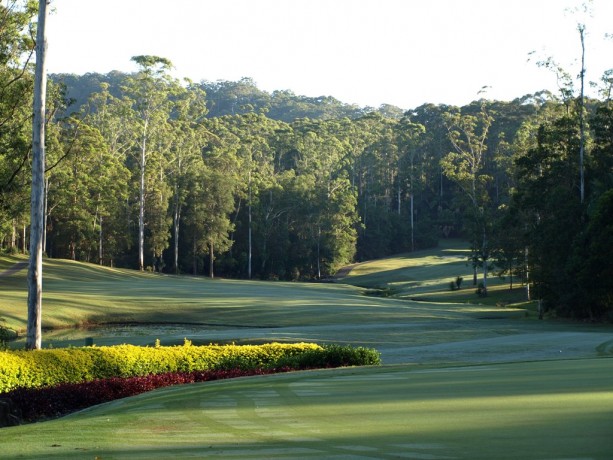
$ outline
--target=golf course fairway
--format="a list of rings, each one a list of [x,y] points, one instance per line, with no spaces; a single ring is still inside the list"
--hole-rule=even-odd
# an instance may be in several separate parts
[[[58,420],[26,426],[2,429],[1,458],[30,459],[73,459],[226,458],[249,459],[333,458],[495,459],[610,459],[613,451],[613,361],[610,357],[586,360],[567,360],[456,367],[422,367],[405,365],[304,372],[173,387],[102,405]]]
[[[183,343],[185,337],[199,344],[218,343],[307,342],[348,344],[379,349],[384,366],[297,372],[171,387],[98,406],[54,420],[0,429],[0,459],[88,459],[92,460],[201,458],[248,459],[461,459],[613,460],[613,330],[610,325],[579,323],[547,318],[539,322],[530,306],[522,308],[523,288],[509,289],[506,281],[491,278],[491,296],[480,300],[469,287],[451,291],[448,282],[458,276],[470,279],[470,270],[458,242],[448,241],[436,249],[360,264],[335,283],[303,283],[219,280],[141,273],[67,261],[46,260],[46,324],[57,329],[44,332],[44,345],[53,347],[82,346],[84,337],[91,337],[96,345],[127,343],[143,345]],[[25,270],[10,270],[21,258],[0,259],[5,275],[0,284],[0,308],[5,324],[18,330],[25,322]]]

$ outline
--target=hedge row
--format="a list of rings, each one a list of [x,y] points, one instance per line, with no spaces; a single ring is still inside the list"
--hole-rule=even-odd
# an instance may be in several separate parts
[[[66,383],[51,387],[37,389],[27,388],[18,388],[2,396],[10,401],[10,406],[13,410],[13,425],[53,418],[102,403],[136,395],[159,388],[175,385],[226,379],[246,376],[261,375],[291,371],[290,367],[277,369],[227,370],[196,371],[188,373],[168,373],[136,377],[103,379],[80,383]]]
[[[342,346],[323,346],[308,343],[290,344],[275,343],[260,345],[222,345],[194,346],[187,339],[184,345],[167,347],[143,347],[128,345],[23,351],[0,351],[0,394],[19,388],[41,388],[67,383],[78,383],[117,377],[132,377],[167,373],[218,370],[246,370],[288,367],[296,369],[380,364],[379,354],[375,350]]]

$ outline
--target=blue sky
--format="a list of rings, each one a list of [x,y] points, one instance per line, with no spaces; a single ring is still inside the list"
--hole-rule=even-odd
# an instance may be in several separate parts
[[[175,66],[175,76],[196,81],[237,80],[243,77],[251,77],[260,88],[268,91],[288,89],[306,96],[332,96],[344,102],[376,107],[386,102],[408,110],[427,102],[461,105],[478,98],[480,89],[488,85],[487,98],[507,100],[543,89],[557,90],[553,74],[536,66],[535,59],[552,56],[574,75],[579,73],[580,46],[577,23],[585,22],[587,31],[587,78],[598,81],[605,69],[613,68],[613,40],[604,38],[605,33],[613,33],[613,0],[592,0],[592,17],[567,12],[583,2],[570,0],[166,0],[51,0],[52,12],[48,20],[48,72],[81,74],[87,72],[132,71],[136,69],[130,58],[135,55],[152,54],[170,59]],[[528,63],[529,53],[533,51],[532,61]]]

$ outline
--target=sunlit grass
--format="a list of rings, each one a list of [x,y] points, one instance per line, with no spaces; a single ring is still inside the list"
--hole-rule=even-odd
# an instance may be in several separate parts
[[[62,458],[169,458],[174,457],[239,458],[319,458],[365,456],[376,458],[434,458],[507,459],[576,458],[607,459],[613,447],[610,428],[613,400],[611,359],[597,359],[447,368],[428,368],[409,366],[307,372],[170,388],[100,406],[60,420],[36,425],[6,429],[3,433],[3,450],[29,459],[52,455]]]

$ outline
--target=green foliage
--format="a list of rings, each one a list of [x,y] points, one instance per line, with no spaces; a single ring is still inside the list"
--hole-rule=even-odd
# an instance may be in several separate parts
[[[287,356],[280,359],[281,365],[299,369],[354,366],[375,365],[381,364],[380,353],[373,349],[361,347],[352,347],[333,344],[324,345],[322,350],[313,349],[305,351],[305,353],[299,355]]]
[[[5,326],[6,320],[0,316],[0,350],[6,349],[8,342],[15,337],[16,333]]]
[[[243,370],[270,369],[289,365],[301,369],[313,367],[330,367],[380,364],[380,356],[375,350],[342,346],[321,346],[309,343],[289,344],[272,343],[261,345],[222,345],[194,346],[187,339],[183,346],[165,347],[141,347],[129,345],[24,351],[0,351],[0,394],[16,388],[39,388],[65,383],[76,383],[106,378],[141,376],[174,372],[186,372],[210,370]]]
[[[608,316],[610,300],[592,281],[606,264],[596,256],[592,236],[602,242],[599,226],[604,225],[595,212],[602,198],[613,186],[613,110],[609,99],[578,101],[565,92],[562,103],[543,91],[507,102],[482,99],[461,107],[427,104],[404,112],[396,107],[362,108],[342,103],[331,97],[307,98],[287,91],[261,92],[250,78],[234,82],[180,82],[170,75],[171,62],[161,56],[134,56],[139,72],[57,76],[51,78],[48,113],[54,114],[47,127],[47,255],[54,257],[160,271],[204,273],[247,278],[290,280],[325,280],[346,264],[434,246],[440,236],[469,240],[475,279],[480,268],[485,286],[490,262],[496,264],[498,275],[530,282],[546,306],[561,315],[595,319]],[[36,2],[21,0],[4,7],[0,46],[0,248],[26,248],[22,230],[27,225],[32,74],[25,60],[34,47],[27,28],[36,12]],[[579,183],[578,150],[585,136],[585,202],[577,202]],[[72,117],[66,117],[66,96],[78,99]]]

